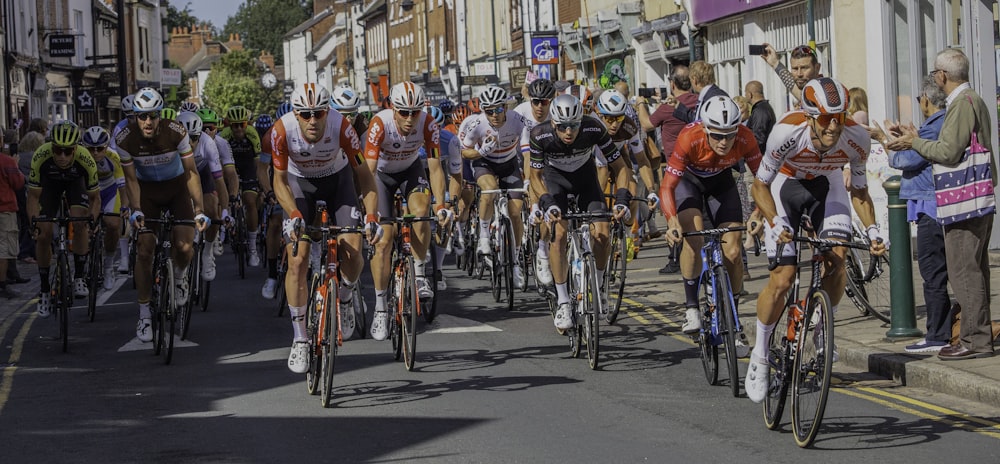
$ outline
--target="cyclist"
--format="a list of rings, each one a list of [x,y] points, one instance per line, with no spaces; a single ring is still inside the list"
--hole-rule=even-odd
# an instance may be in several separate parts
[[[633,172],[637,172],[643,183],[644,189],[655,188],[656,184],[650,161],[646,154],[643,139],[643,134],[636,120],[627,115],[635,111],[628,102],[628,97],[616,90],[606,90],[597,98],[596,112],[611,137],[618,147],[623,150],[624,159]],[[646,200],[654,206],[659,202],[658,195],[650,191],[646,196]],[[630,192],[634,197],[639,188],[638,182],[633,178],[628,187]],[[638,210],[639,204],[633,204],[633,208]]]
[[[458,134],[458,125],[461,121],[455,121],[454,115],[456,108],[455,104],[451,100],[446,98],[439,102],[438,107],[444,115],[444,122],[440,125],[441,130],[450,132],[453,134]]]
[[[379,231],[375,185],[372,173],[364,163],[360,141],[352,126],[338,112],[330,112],[330,96],[325,87],[308,82],[294,91],[291,98],[294,111],[283,115],[272,128],[274,180],[273,184],[275,195],[289,216],[284,225],[285,234],[292,240],[299,241],[298,253],[293,255],[291,242],[287,247],[289,260],[285,286],[293,327],[293,343],[287,365],[293,373],[308,372],[308,346],[306,333],[307,269],[311,242],[306,235],[299,235],[305,225],[315,221],[315,205],[317,200],[325,200],[337,226],[359,226],[358,203],[359,190],[368,213],[365,219],[365,228],[371,241],[377,240]],[[342,308],[349,308],[353,290],[363,269],[361,236],[349,233],[339,238],[338,257],[329,257],[339,261],[342,275],[339,300]],[[341,310],[341,325],[345,333],[353,332],[353,310]]]
[[[50,131],[51,140],[38,148],[33,155],[27,184],[28,188],[26,206],[29,219],[33,220],[40,216],[55,217],[59,212],[64,194],[70,209],[65,213],[71,217],[96,217],[101,205],[96,165],[88,150],[78,144],[81,138],[81,131],[77,125],[67,120],[54,125]],[[38,304],[38,317],[47,318],[51,315],[49,267],[52,251],[52,240],[55,223],[39,223],[35,225],[36,243],[36,257],[40,281],[40,294]],[[89,251],[88,228],[84,223],[76,223],[73,228],[72,247],[75,271],[74,293],[77,298],[88,296],[88,291],[84,277],[86,257]]]
[[[252,114],[250,110],[242,106],[233,106],[228,109],[226,113],[227,126],[218,134],[229,142],[235,164],[235,170],[239,177],[238,188],[242,197],[248,234],[249,264],[252,268],[260,266],[261,262],[257,247],[257,231],[259,223],[258,192],[259,188],[258,179],[258,167],[261,150],[261,139],[255,128],[249,124]],[[229,185],[231,194],[235,186]]]
[[[141,226],[146,213],[158,218],[162,209],[169,208],[176,220],[195,220],[198,230],[204,230],[208,220],[204,213],[202,190],[189,138],[182,123],[160,119],[159,113],[163,106],[163,99],[154,88],[142,88],[135,94],[134,109],[136,120],[118,134],[117,143],[126,180],[126,187],[133,210],[130,218],[133,227]],[[136,333],[139,340],[145,342],[152,341],[150,301],[152,290],[152,262],[156,245],[154,234],[145,233],[138,236],[136,267],[134,276],[138,294],[139,316]],[[194,228],[184,225],[173,226],[172,248],[175,280],[174,299],[177,306],[187,304],[189,284],[186,278],[188,265],[192,259]]]
[[[551,80],[545,79],[536,79],[527,86],[529,100],[522,103],[513,110],[524,117],[529,131],[537,125],[547,122],[549,118],[549,112],[552,100],[556,94],[556,90]],[[547,238],[546,227],[543,222],[540,226],[540,236],[535,257],[535,274],[538,280],[543,285],[548,286],[553,284],[551,271],[549,265],[549,242]],[[525,179],[525,187],[528,191],[530,204],[535,205],[539,202],[537,196],[530,186],[529,179]],[[523,156],[528,150],[528,146],[522,145],[521,149],[524,163],[524,172],[530,172],[530,156]],[[528,220],[532,220],[538,216],[533,215]]]
[[[258,178],[264,200],[264,204],[270,207],[264,207],[266,225],[265,248],[268,276],[261,290],[261,294],[264,298],[273,299],[277,295],[278,262],[281,251],[281,241],[283,210],[274,195],[273,186],[273,172],[271,168],[273,157],[272,139],[274,120],[269,114],[260,114],[255,121],[254,127],[262,137],[262,151],[260,155],[259,172]],[[280,114],[278,118],[287,113],[287,111]]]
[[[509,97],[505,90],[496,86],[489,86],[480,93],[479,101],[482,112],[463,122],[461,140],[463,157],[472,160],[473,177],[481,190],[518,189],[523,187],[524,176],[517,157],[522,141],[527,145],[527,124],[522,114],[513,112],[508,116],[506,107]],[[492,254],[489,235],[494,213],[494,199],[497,194],[481,194],[479,204],[480,235],[477,252],[485,257]],[[509,214],[514,232],[514,244],[520,244],[523,233],[523,224],[521,217],[524,195],[520,192],[510,192]],[[519,263],[520,246],[514,246],[513,251],[513,275],[515,287],[522,287],[524,280],[524,275]]]
[[[461,143],[454,134],[446,130],[440,130],[440,162],[443,168],[447,166],[448,179],[445,203],[446,208],[451,209],[454,215],[455,199],[460,197],[463,187],[462,173],[463,169],[463,160],[461,154]],[[458,256],[464,253],[464,242],[460,233],[456,233],[452,240],[442,246],[434,245],[437,249],[435,268],[439,270],[443,268],[445,255],[454,251]],[[445,115],[439,107],[431,106],[426,110],[440,128],[445,120]],[[437,290],[444,290],[448,287],[445,277],[441,275]],[[426,165],[426,151],[421,147],[421,157]]]
[[[607,160],[614,173],[617,185],[627,185],[632,173],[621,157],[621,153],[602,124],[592,117],[584,116],[582,103],[574,95],[561,95],[553,99],[550,110],[550,123],[538,125],[530,131],[530,177],[532,188],[539,193],[539,210],[555,229],[555,244],[550,250],[550,260],[556,288],[558,307],[554,321],[556,328],[563,330],[573,327],[573,316],[566,282],[568,265],[566,253],[567,225],[560,215],[568,208],[568,194],[575,194],[581,210],[593,212],[607,211],[603,193],[598,183],[595,163],[598,150],[607,154]],[[599,282],[603,280],[608,255],[609,224],[607,220],[597,220],[591,230],[594,241],[593,246]],[[619,218],[627,218],[630,213],[627,205],[630,199],[627,188],[621,187],[616,190],[614,214]]]
[[[172,121],[177,119],[178,112],[172,108],[166,107],[161,110],[160,114],[160,118],[164,120]]]
[[[394,193],[399,189],[407,201],[409,213],[425,217],[430,211],[429,187],[433,194],[434,208],[440,220],[440,226],[447,226],[451,216],[444,204],[445,180],[439,158],[439,129],[436,122],[424,111],[425,97],[423,89],[412,81],[404,81],[393,86],[390,91],[391,109],[382,110],[374,116],[369,127],[365,152],[368,166],[374,174],[378,196],[378,213],[384,218],[394,217]],[[381,225],[385,236],[376,244],[375,255],[371,263],[376,296],[376,310],[371,329],[372,338],[383,341],[387,336],[387,291],[391,269],[390,259],[395,238],[395,224],[390,223]],[[426,221],[413,224],[412,246],[415,259],[415,272],[419,298],[428,298],[434,295],[425,273],[425,265],[430,237],[430,226]],[[421,146],[426,150],[430,185],[419,157]]]
[[[700,110],[701,120],[685,127],[679,135],[665,170],[664,179],[660,187],[661,209],[667,221],[667,240],[672,246],[683,242],[680,265],[684,285],[686,321],[681,330],[688,335],[701,330],[701,319],[698,308],[698,280],[702,266],[700,251],[704,241],[703,237],[697,236],[682,238],[682,233],[706,229],[704,216],[717,228],[737,226],[742,222],[741,200],[731,170],[743,159],[755,174],[761,161],[761,153],[751,130],[741,124],[740,109],[730,97],[714,96],[705,101]],[[737,305],[743,281],[743,269],[741,255],[741,232],[735,231],[722,236],[724,259]]]
[[[94,126],[87,129],[82,136],[81,145],[87,149],[94,161],[97,168],[100,195],[101,213],[118,214],[128,210],[129,203],[125,194],[125,180],[119,155],[108,148],[110,143],[110,134],[103,128],[99,126]],[[110,291],[115,281],[115,274],[114,263],[116,251],[116,245],[120,242],[122,223],[121,218],[103,216],[102,222],[106,232],[103,244],[91,244],[95,246],[104,246],[104,260],[103,264],[104,282],[104,288]],[[127,247],[121,257],[122,261],[128,262]]]
[[[225,193],[225,185],[217,146],[208,135],[202,141],[204,122],[197,113],[189,112],[181,112],[177,119],[185,128],[190,139],[196,166],[201,185],[203,202],[206,216],[215,219],[227,220],[229,216],[228,210],[229,206],[227,195],[218,196],[220,188]],[[201,277],[206,281],[211,281],[215,279],[216,273],[215,255],[209,243],[213,243],[218,233],[218,226],[210,226],[205,232],[204,237],[206,244],[202,251],[202,260]]]
[[[870,147],[870,138],[865,128],[847,117],[848,89],[841,83],[829,77],[808,81],[802,90],[802,109],[786,113],[774,127],[768,139],[766,152],[751,191],[762,216],[768,220],[765,242],[769,259],[777,259],[778,265],[770,274],[767,284],[758,297],[757,312],[757,336],[746,378],[746,388],[749,398],[755,402],[763,401],[768,389],[768,344],[775,325],[782,312],[787,292],[793,283],[797,259],[796,247],[792,244],[781,246],[782,254],[778,255],[778,244],[789,242],[798,229],[803,215],[810,220],[819,238],[847,240],[851,238],[851,206],[866,227],[872,246],[871,253],[881,255],[889,246],[888,238],[876,223],[873,205],[867,189],[866,160]],[[831,299],[831,311],[835,313],[845,289],[844,255],[847,248],[837,246],[826,260],[823,287]],[[848,162],[851,176],[849,191],[844,186],[841,169]],[[837,360],[836,350],[832,357]]]
[[[236,173],[231,148],[228,142],[223,138],[218,136],[219,130],[219,125],[222,121],[217,112],[209,108],[201,108],[195,112],[202,119],[202,133],[214,141],[219,156],[219,160],[222,165],[224,182],[216,182],[216,193],[219,197],[219,202],[227,206],[222,209],[221,217],[230,218],[228,206],[233,195],[236,191],[229,191],[229,185],[235,189],[238,184],[238,177]],[[205,246],[212,249],[213,254],[217,257],[223,255],[223,249],[219,225],[211,225],[205,235],[215,237],[211,247]]]

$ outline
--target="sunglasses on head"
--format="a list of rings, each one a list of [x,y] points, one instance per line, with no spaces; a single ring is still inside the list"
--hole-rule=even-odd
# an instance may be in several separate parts
[[[556,129],[561,132],[565,132],[575,130],[579,128],[581,124],[580,122],[575,122],[571,123],[562,123],[556,124]]]
[[[803,46],[799,46],[793,49],[791,53],[792,58],[798,58],[809,57],[816,58],[815,50],[808,46],[804,45]]]
[[[423,111],[419,109],[406,110],[404,109],[397,109],[396,111],[400,116],[404,118],[408,118],[416,116]]]
[[[161,114],[157,111],[158,112],[138,113],[135,114],[136,119],[144,121],[151,119],[159,119]]]
[[[828,126],[832,121],[836,120],[839,125],[843,125],[846,119],[846,113],[841,112],[841,113],[824,114],[818,115],[813,118],[815,120],[822,126]]]
[[[483,111],[484,114],[489,116],[490,115],[497,115],[502,114],[507,110],[503,107],[498,107],[494,108],[484,108]]]
[[[606,115],[602,114],[601,117],[604,121],[610,124],[612,124],[620,122],[624,120],[625,115]]]
[[[296,112],[296,115],[301,119],[305,121],[316,119],[320,119],[324,118],[327,114],[327,110],[304,110]]]
[[[536,106],[543,106],[549,104],[551,101],[551,99],[535,98],[531,98],[531,103]]]
[[[737,136],[738,130],[737,131],[727,132],[717,132],[707,131],[708,136],[712,139],[717,141],[728,140],[733,140]]]

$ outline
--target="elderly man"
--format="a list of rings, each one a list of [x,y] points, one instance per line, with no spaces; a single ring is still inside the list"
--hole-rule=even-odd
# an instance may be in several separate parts
[[[674,97],[669,95],[666,99],[667,104],[676,107],[673,113],[674,117],[686,123],[690,123],[700,119],[699,114],[701,103],[713,97],[722,95],[728,97],[729,94],[715,84],[716,80],[714,70],[711,65],[704,61],[695,61],[689,68],[689,76],[693,93],[694,91],[698,96],[696,107],[690,107],[680,102]],[[671,154],[665,154],[668,158]]]
[[[945,225],[944,236],[948,274],[956,297],[962,309],[959,343],[942,348],[938,355],[941,360],[957,360],[993,356],[989,291],[989,270],[988,249],[994,215],[989,214]],[[947,49],[938,53],[934,62],[934,69],[930,74],[935,84],[947,94],[945,118],[938,140],[921,139],[917,130],[912,124],[905,127],[887,122],[890,135],[886,148],[895,151],[912,149],[933,163],[955,165],[961,160],[974,132],[980,143],[992,153],[991,140],[993,123],[990,118],[991,109],[969,85],[969,60],[961,50]],[[991,158],[993,185],[997,184],[996,161]]]

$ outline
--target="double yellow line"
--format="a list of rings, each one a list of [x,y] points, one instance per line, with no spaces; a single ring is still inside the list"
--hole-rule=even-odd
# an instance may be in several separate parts
[[[21,327],[12,344],[12,349],[10,355],[7,360],[6,365],[0,373],[0,414],[9,398],[12,388],[14,375],[23,350],[24,342],[34,321],[37,317],[37,313],[29,310],[27,319]],[[19,318],[20,314],[24,313],[26,309],[37,303],[37,298],[26,302],[6,319],[0,328],[0,343],[4,340],[7,333]]]
[[[921,418],[938,422],[1000,440],[1000,423],[944,407],[917,400],[876,388],[859,386],[849,387],[832,388],[831,391],[861,399],[898,411]],[[653,325],[655,320],[668,326],[677,328],[681,325],[660,312],[646,305],[628,298],[623,298],[623,303],[629,306],[621,308],[630,318],[644,325]],[[696,345],[695,341],[689,336],[671,332],[670,337],[690,345]]]

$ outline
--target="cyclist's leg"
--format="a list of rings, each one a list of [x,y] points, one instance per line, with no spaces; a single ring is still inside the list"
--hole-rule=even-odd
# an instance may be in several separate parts
[[[494,200],[497,194],[493,194],[481,193],[478,207],[479,213],[480,232],[477,252],[484,255],[489,255],[492,251],[489,243],[490,225],[493,220],[494,212]],[[473,160],[474,175],[477,184],[481,190],[494,190],[499,188],[499,184],[496,176],[494,172],[494,165],[481,160]]]
[[[410,213],[419,216],[427,216],[431,214],[430,207],[430,188],[421,163],[419,160],[402,173],[405,177],[403,190]],[[422,265],[427,259],[428,246],[430,242],[430,230],[431,226],[429,222],[423,221],[412,224],[414,233],[411,238],[415,258],[417,262],[415,275],[419,278],[423,276]]]
[[[819,238],[850,241],[852,234],[850,201],[847,191],[842,182],[834,182],[831,178],[825,198],[817,198],[821,205],[811,217],[813,224],[819,225],[818,234]],[[846,283],[845,258],[848,248],[844,247],[836,247],[826,256],[823,283],[823,288],[830,298],[831,306],[831,312],[835,314],[843,297]]]
[[[387,294],[391,270],[391,259],[395,236],[395,224],[391,222],[380,224],[384,235],[375,245],[374,254],[370,262],[376,298],[375,316],[372,322],[370,331],[373,338],[377,340],[385,340],[388,335],[388,312]],[[378,200],[378,212],[385,222],[394,217],[393,204],[393,197],[400,184],[392,175],[379,171],[374,172],[376,192]]]
[[[257,189],[258,189],[256,178],[253,181],[247,182],[241,193],[243,202],[245,206],[245,214],[248,237],[248,248],[250,265],[256,267],[260,265],[260,258],[258,255],[257,247],[259,220],[258,197]]]
[[[186,275],[186,271],[193,257],[194,225],[178,224],[172,227],[172,255],[175,265],[175,276],[179,278]],[[182,176],[178,176],[178,178],[164,182],[162,188],[169,189],[167,193],[172,193],[172,197],[168,201],[174,220],[193,220],[195,216],[191,197]]]
[[[150,233],[139,233],[137,236],[135,268],[133,273],[137,292],[137,300],[139,308],[139,324],[136,331],[140,339],[145,342],[152,341],[152,333],[149,327],[151,316],[150,303],[152,291],[152,267],[156,244],[156,235],[159,225],[155,224],[147,224]],[[159,218],[161,211],[160,203],[163,190],[159,183],[145,182],[139,181],[141,205],[133,205],[133,209],[138,206],[148,218]]]
[[[736,179],[728,172],[724,172],[706,180],[707,211],[715,227],[721,228],[741,225],[743,221],[742,203]],[[734,296],[737,301],[742,286],[743,272],[741,232],[730,232],[722,237],[722,245],[724,257]]]

